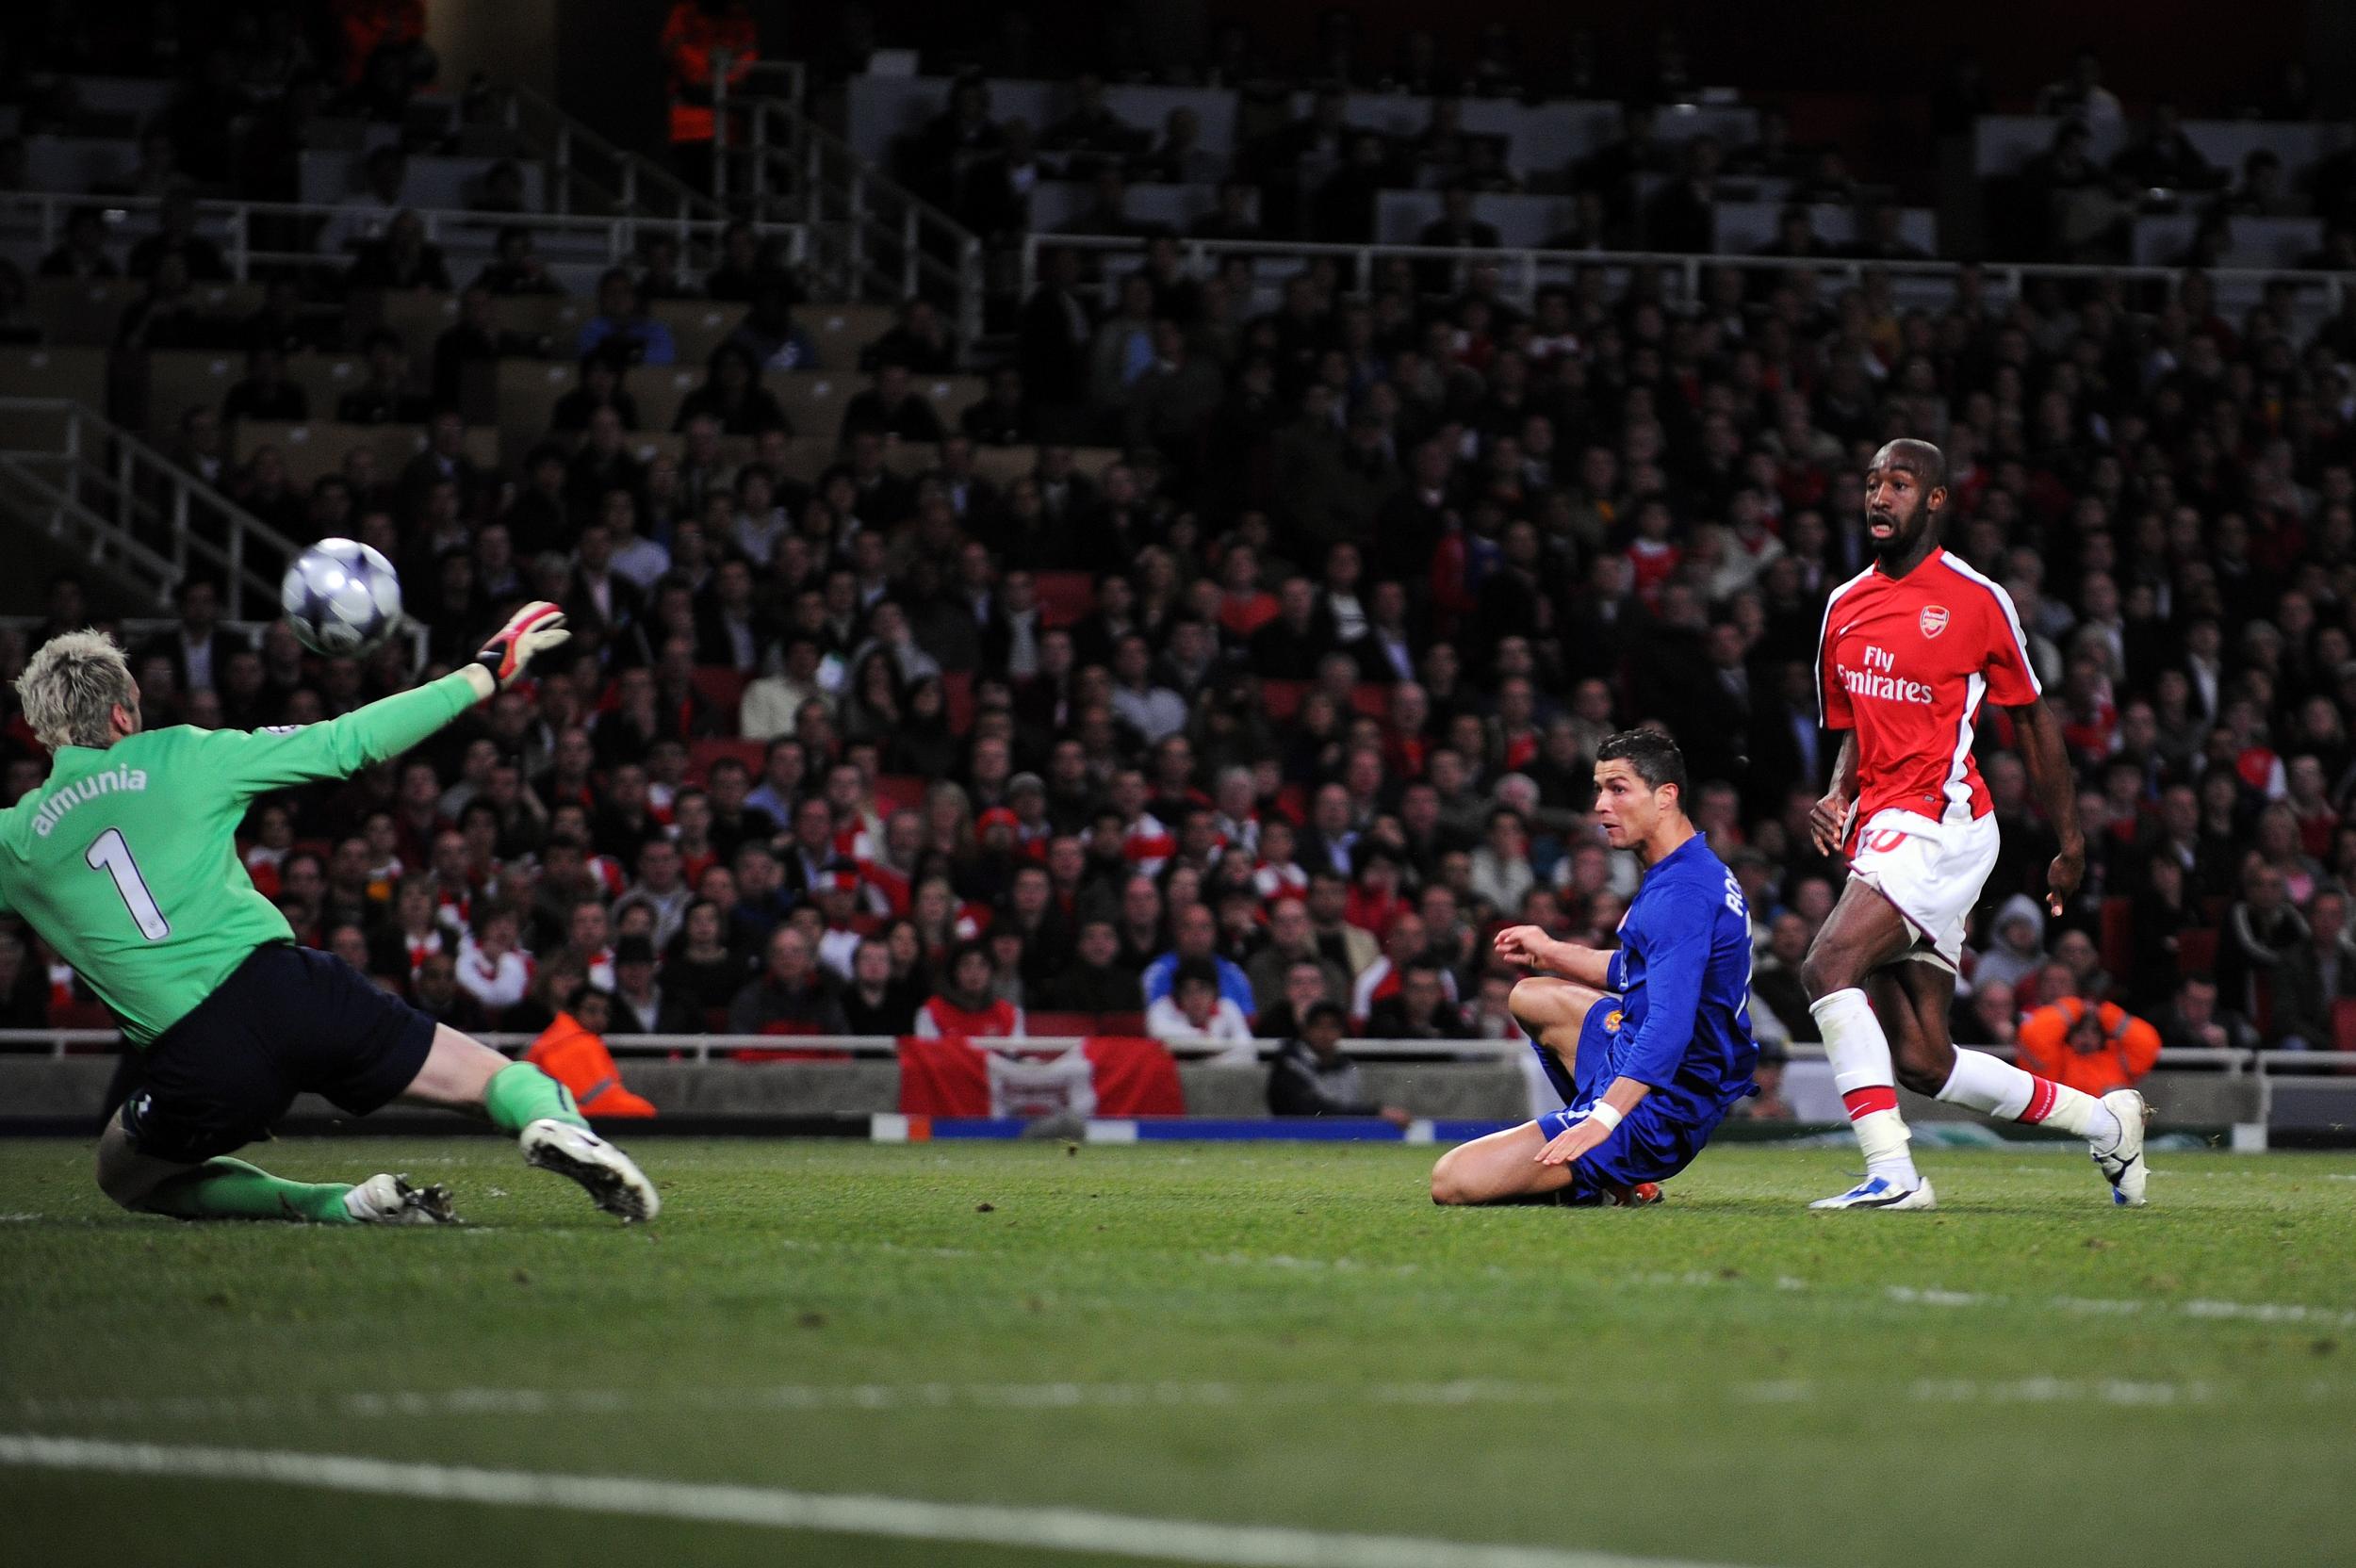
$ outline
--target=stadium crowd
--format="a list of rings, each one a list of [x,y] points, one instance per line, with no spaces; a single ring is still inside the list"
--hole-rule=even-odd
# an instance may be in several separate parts
[[[1815,1037],[1797,967],[1840,883],[1805,827],[1830,764],[1811,666],[1827,591],[1866,566],[1859,479],[1873,447],[1900,433],[1940,442],[1951,467],[1946,545],[2012,592],[2079,771],[2088,877],[2057,920],[2039,907],[2053,842],[1997,714],[1980,742],[2004,837],[1957,1012],[1959,1036],[2012,1044],[2023,1015],[2073,999],[2148,1022],[2165,1045],[2333,1046],[2356,982],[2345,890],[2355,876],[2356,298],[2303,334],[2280,293],[2229,320],[2199,270],[2161,286],[2100,278],[2000,303],[1968,268],[1942,306],[1907,308],[1883,272],[1837,289],[1810,270],[1707,270],[1692,302],[1651,267],[1591,268],[1521,309],[1487,268],[1306,265],[1260,310],[1244,265],[1197,274],[1168,238],[1105,294],[1078,251],[1049,251],[984,400],[944,419],[908,379],[958,361],[930,303],[908,302],[835,429],[839,457],[811,483],[786,471],[787,423],[763,376],[811,363],[794,278],[744,229],[700,276],[675,253],[607,274],[548,436],[511,473],[466,456],[444,380],[407,369],[418,346],[378,333],[343,418],[428,424],[438,437],[398,475],[358,461],[299,488],[268,447],[234,461],[221,422],[290,414],[271,361],[297,342],[291,288],[254,324],[253,377],[183,423],[182,459],[291,537],[357,536],[393,558],[425,634],[354,664],[309,658],[281,624],[249,642],[221,630],[216,585],[189,579],[173,630],[132,648],[148,725],[314,723],[451,665],[520,598],[561,600],[577,631],[567,658],[417,753],[345,785],[286,792],[254,812],[244,863],[298,931],[460,1027],[537,1028],[588,987],[609,994],[614,1032],[1012,1035],[1042,1016],[1223,1042],[1295,1036],[1324,1003],[1356,1034],[1436,1042],[1514,1032],[1487,937],[1507,921],[1608,947],[1638,873],[1585,823],[1593,747],[1615,727],[1659,724],[1687,751],[1694,816],[1745,886],[1759,943],[1753,1020],[1769,1046]],[[667,292],[742,303],[746,314],[678,417],[683,449],[640,461],[630,382],[671,353],[644,302]],[[22,1026],[88,1017],[72,977],[14,936],[0,941],[0,1021]],[[433,357],[504,352],[481,302],[543,286],[522,222]],[[449,288],[428,246],[396,219],[354,264],[354,288]],[[0,675],[87,615],[84,582],[59,577],[40,629],[0,633]],[[161,291],[205,272],[204,243],[172,228],[144,265]],[[0,803],[34,788],[46,765],[10,706]],[[71,236],[54,261],[90,273],[119,265],[99,232]],[[2081,1007],[2049,1034],[2084,1052],[2124,1036]],[[977,472],[977,451],[1038,448],[1003,483]]]

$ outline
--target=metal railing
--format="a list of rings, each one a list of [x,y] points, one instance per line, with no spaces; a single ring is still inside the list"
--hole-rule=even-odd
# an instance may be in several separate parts
[[[884,172],[805,113],[799,68],[789,62],[757,65],[736,85],[723,61],[713,74],[715,134],[712,163],[715,201],[754,220],[799,225],[807,237],[807,269],[815,281],[843,301],[896,302],[924,295],[944,306],[962,351],[969,351],[982,332],[986,276],[982,242],[956,220]]]
[[[726,216],[721,205],[650,158],[614,146],[528,86],[518,83],[508,87],[502,112],[505,123],[526,146],[534,148],[548,169],[550,205],[557,214],[640,217],[681,222],[717,220]]]
[[[2198,270],[2219,286],[2252,293],[2269,284],[2288,284],[2309,306],[2325,315],[2336,313],[2352,280],[2348,273],[2291,269],[2189,269],[2177,267],[1776,257],[1731,254],[1533,248],[1466,249],[1409,244],[1184,238],[1177,240],[1182,255],[1198,275],[1207,275],[1222,256],[1246,256],[1257,262],[1311,264],[1325,259],[1348,266],[1361,292],[1369,286],[1381,261],[1452,262],[1460,282],[1466,268],[1496,268],[1500,295],[1527,306],[1543,285],[1569,282],[1579,271],[1600,268],[1612,274],[1648,268],[1661,272],[1666,291],[1678,300],[1698,300],[1705,274],[1726,267],[1742,271],[1808,272],[1846,286],[1862,286],[1869,273],[1887,273],[1898,286],[1953,283],[1969,269],[1977,272],[1991,298],[2019,299],[2029,283],[2049,279],[2064,283],[2105,280],[2171,282]],[[1026,299],[1038,282],[1040,251],[1062,249],[1142,258],[1152,241],[1143,237],[1031,233],[1023,237],[1021,251],[1021,289]],[[1109,270],[1102,284],[1108,296],[1116,282]]]
[[[539,238],[579,237],[581,245],[543,253],[543,261],[622,264],[636,255],[643,237],[651,232],[676,237],[684,257],[715,256],[725,221],[716,216],[693,217],[623,212],[501,214],[461,209],[414,208],[430,243],[487,255],[495,247],[498,230],[510,223],[525,223]],[[216,238],[234,279],[246,283],[259,271],[311,268],[343,270],[355,259],[348,249],[317,249],[318,239],[352,216],[350,208],[332,204],[202,200],[195,204],[200,234]],[[89,196],[24,192],[0,195],[0,223],[12,213],[33,216],[43,251],[55,248],[73,211],[95,204],[124,213],[154,211],[161,203],[155,197],[109,197],[97,204]],[[760,234],[785,237],[789,261],[801,266],[807,251],[804,230],[792,223],[757,224]],[[283,237],[300,231],[305,243],[299,248],[271,243],[272,234]]]
[[[0,504],[70,547],[90,565],[159,607],[170,604],[176,585],[194,568],[204,568],[219,581],[224,613],[234,620],[278,603],[278,583],[255,565],[265,562],[273,573],[300,547],[136,436],[72,400],[0,397]]]
[[[888,1036],[811,1036],[720,1034],[608,1035],[604,1042],[617,1057],[680,1059],[702,1063],[745,1052],[835,1053],[856,1060],[895,1060],[899,1037]],[[2356,1054],[2194,1048],[2164,1050],[2156,1070],[2215,1070],[2229,1079],[2356,1075]],[[1362,1060],[1518,1061],[1530,1048],[1526,1040],[1500,1038],[1418,1040],[1365,1038],[1341,1041],[1343,1054]],[[112,1049],[122,1038],[114,1029],[0,1029],[0,1051],[46,1046],[51,1056],[74,1054],[76,1048]],[[974,1040],[976,1045],[1031,1052],[1065,1050],[1085,1045],[1087,1036],[1028,1036]],[[1232,1042],[1179,1039],[1162,1042],[1180,1060],[1199,1060],[1224,1054]],[[489,1031],[472,1037],[499,1050],[520,1053],[538,1037],[531,1033]],[[1822,1044],[1792,1041],[1786,1050],[1793,1061],[1827,1060]],[[1259,1059],[1270,1059],[1286,1042],[1264,1037],[1252,1042]],[[2009,1061],[2016,1054],[2012,1047],[1976,1044],[1970,1047]]]

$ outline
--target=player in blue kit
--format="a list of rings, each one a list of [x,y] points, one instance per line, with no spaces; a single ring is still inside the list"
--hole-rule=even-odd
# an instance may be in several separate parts
[[[1738,882],[1684,812],[1685,766],[1676,743],[1657,731],[1630,730],[1609,737],[1596,751],[1595,816],[1612,847],[1631,850],[1646,869],[1619,929],[1623,946],[1611,952],[1557,940],[1534,925],[1509,927],[1495,939],[1498,957],[1531,972],[1514,987],[1510,1004],[1567,1108],[1452,1149],[1438,1161],[1432,1177],[1432,1199],[1442,1204],[1550,1202],[1568,1206],[1658,1202],[1658,1184],[1690,1165],[1734,1102],[1758,1091],[1752,1076],[1759,1053],[1747,1013],[1752,957],[1750,920]]]

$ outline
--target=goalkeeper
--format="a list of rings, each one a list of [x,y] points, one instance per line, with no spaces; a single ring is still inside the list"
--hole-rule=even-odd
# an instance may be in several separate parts
[[[256,795],[316,780],[343,778],[407,751],[518,677],[532,658],[568,638],[559,608],[538,601],[517,612],[475,662],[437,680],[319,725],[249,732],[176,727],[142,732],[139,688],[117,645],[95,630],[55,636],[32,656],[17,684],[26,720],[55,759],[47,780],[0,814],[0,911],[21,914],[113,1010],[139,1058],[133,1089],[99,1140],[97,1180],[125,1208],[188,1218],[291,1219],[333,1223],[433,1223],[452,1219],[449,1191],[382,1173],[355,1185],[287,1182],[229,1155],[266,1133],[300,1092],[316,1092],[356,1116],[399,1100],[484,1116],[518,1139],[527,1162],[577,1181],[601,1208],[629,1221],[652,1219],[660,1207],[654,1187],[625,1154],[592,1133],[566,1091],[534,1066],[515,1062],[384,993],[335,955],[297,946],[286,918],[254,888],[237,854],[233,836]]]

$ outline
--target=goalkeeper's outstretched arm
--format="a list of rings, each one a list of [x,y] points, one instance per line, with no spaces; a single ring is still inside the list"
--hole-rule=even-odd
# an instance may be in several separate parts
[[[519,678],[533,658],[568,639],[561,608],[537,600],[517,612],[472,662],[421,688],[389,696],[320,725],[245,732],[222,731],[211,738],[207,748],[231,788],[242,797],[316,780],[348,777],[370,765],[393,759],[423,742],[479,702]]]

